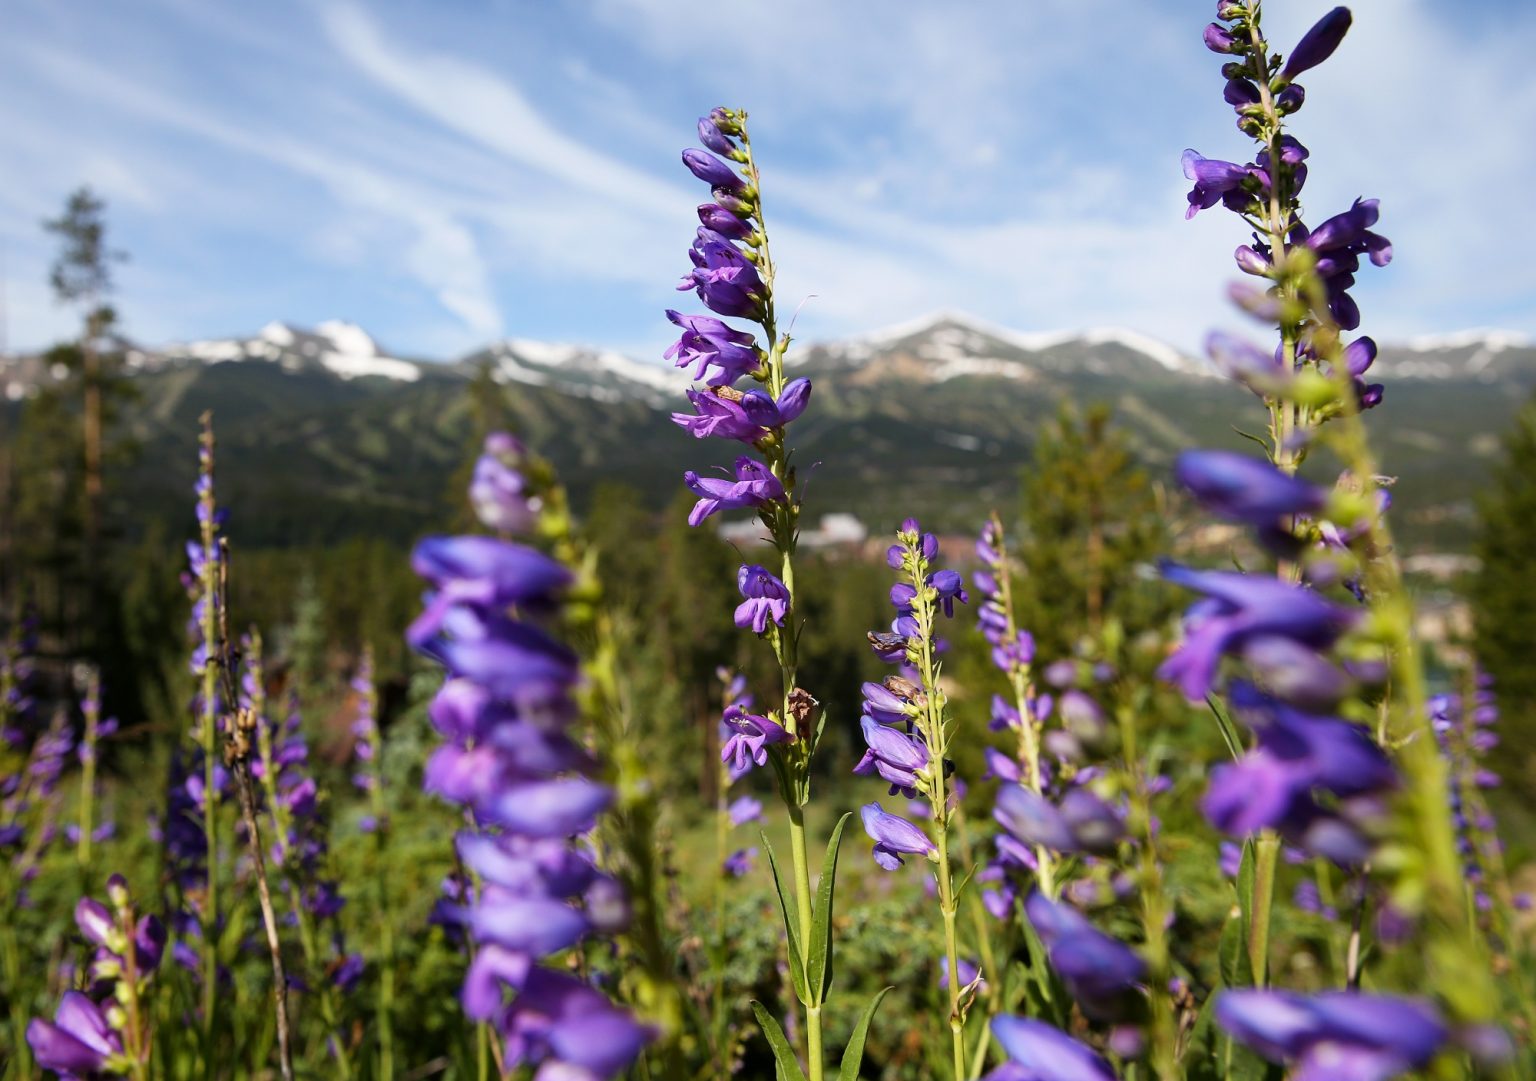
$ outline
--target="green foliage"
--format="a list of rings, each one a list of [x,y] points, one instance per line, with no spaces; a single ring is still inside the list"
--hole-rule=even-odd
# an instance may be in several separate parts
[[[1098,638],[1107,624],[1114,621],[1130,636],[1162,624],[1169,613],[1168,591],[1142,581],[1136,571],[1168,551],[1168,535],[1160,495],[1136,460],[1125,433],[1112,427],[1110,409],[1098,404],[1081,413],[1064,402],[1054,420],[1040,430],[1023,490],[1023,530],[1017,554],[1026,571],[1018,597],[1019,619],[1035,636],[1043,657],[1072,656],[1084,638]]]
[[[1491,488],[1479,502],[1480,531],[1475,549],[1481,566],[1470,585],[1469,596],[1474,612],[1475,652],[1479,661],[1493,677],[1503,716],[1501,727],[1506,764],[1500,769],[1512,780],[1518,774],[1528,792],[1536,778],[1536,665],[1531,664],[1536,651],[1536,561],[1531,560],[1532,546],[1536,541],[1536,403],[1528,403],[1504,440],[1504,458],[1495,473]]]

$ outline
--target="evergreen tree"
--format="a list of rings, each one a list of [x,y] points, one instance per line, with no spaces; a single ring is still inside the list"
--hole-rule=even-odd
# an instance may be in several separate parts
[[[105,203],[84,186],[70,195],[60,218],[45,221],[44,228],[58,237],[62,247],[50,271],[50,283],[57,302],[80,308],[83,328],[77,341],[51,350],[50,360],[71,370],[80,394],[83,470],[83,504],[84,554],[88,579],[92,580],[99,555],[98,548],[103,487],[102,466],[105,422],[104,391],[113,378],[117,351],[108,337],[116,325],[116,312],[108,300],[113,290],[112,265],[126,256],[108,247],[106,237]]]
[[[1023,478],[1023,528],[1017,554],[1025,575],[1019,597],[1021,623],[1035,635],[1044,658],[1070,655],[1084,638],[1096,638],[1111,619],[1129,636],[1160,624],[1169,613],[1167,593],[1137,572],[1167,550],[1167,531],[1159,495],[1145,471],[1137,464],[1125,435],[1113,427],[1109,407],[1094,404],[1082,415],[1069,403],[1063,403],[1055,419],[1038,433],[1032,461]]]
[[[1479,504],[1480,527],[1475,549],[1481,565],[1469,588],[1474,615],[1475,649],[1479,661],[1493,677],[1504,716],[1501,730],[1506,750],[1516,753],[1527,771],[1536,746],[1536,650],[1536,564],[1530,555],[1536,532],[1536,403],[1535,399],[1524,407],[1504,441],[1504,456]]]

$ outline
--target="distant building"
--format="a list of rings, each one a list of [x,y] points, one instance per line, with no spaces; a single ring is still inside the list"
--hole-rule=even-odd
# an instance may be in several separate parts
[[[799,541],[801,547],[811,549],[862,548],[868,536],[868,529],[856,516],[842,511],[823,515],[815,529],[801,529]],[[723,522],[718,528],[718,535],[727,542],[745,548],[766,546],[769,542],[765,527],[756,518],[737,521]]]

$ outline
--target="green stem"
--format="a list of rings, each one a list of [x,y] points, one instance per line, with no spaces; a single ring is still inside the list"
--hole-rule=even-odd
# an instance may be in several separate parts
[[[792,859],[794,871],[795,898],[800,934],[801,959],[803,968],[809,972],[809,952],[812,921],[811,884],[802,807],[791,801],[788,806]],[[824,1072],[820,1005],[806,1007],[806,1029],[809,1081],[821,1081]],[[820,1000],[820,988],[812,990],[812,997]]]
[[[958,960],[958,946],[956,928],[956,906],[949,863],[947,831],[940,831],[937,841],[938,853],[938,878],[941,908],[944,926],[946,955],[949,968],[949,992],[950,1004],[949,1025],[951,1036],[954,1076],[957,1081],[966,1081],[966,1050],[964,1040],[964,1021],[961,1005],[962,988]]]

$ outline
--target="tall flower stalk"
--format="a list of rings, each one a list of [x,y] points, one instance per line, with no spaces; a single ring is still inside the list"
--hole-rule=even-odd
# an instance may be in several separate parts
[[[978,980],[962,981],[957,932],[958,887],[951,859],[951,824],[957,813],[954,790],[947,782],[949,744],[953,728],[940,678],[938,616],[953,616],[955,603],[969,600],[959,573],[937,569],[938,544],[933,534],[923,532],[916,519],[906,519],[887,553],[887,563],[900,574],[889,596],[898,613],[889,632],[872,632],[870,641],[881,658],[901,665],[902,674],[880,684],[866,683],[861,729],[868,748],[854,772],[876,775],[890,784],[892,793],[928,802],[928,831],[906,818],[885,812],[877,801],[862,808],[864,829],[875,842],[874,859],[888,871],[902,865],[904,855],[922,855],[933,863],[944,935],[953,1069],[956,1081],[966,1077],[965,1019]]]
[[[616,793],[595,778],[601,766],[569,731],[579,711],[574,695],[581,674],[578,655],[555,635],[564,609],[575,602],[571,569],[534,548],[495,537],[470,535],[426,538],[415,548],[411,564],[429,586],[425,609],[406,632],[409,643],[444,666],[447,675],[430,708],[433,724],[445,738],[428,763],[423,787],[465,811],[467,826],[456,838],[457,853],[478,886],[454,914],[475,947],[462,987],[462,1006],[472,1021],[492,1023],[503,1039],[498,1067],[536,1066],[541,1074],[606,1079],[626,1071],[655,1034],[590,982],[545,962],[578,947],[591,936],[617,933],[629,924],[630,912],[621,884],[597,866],[588,848],[569,841],[589,833]],[[486,478],[478,468],[470,493],[483,519],[506,506],[528,509],[535,524],[543,507],[520,500],[522,476],[490,454],[491,498],[482,506]]]
[[[375,1015],[378,1033],[379,1077],[384,1081],[392,1081],[394,1073],[393,1017],[395,989],[395,949],[392,905],[386,876],[382,872],[386,864],[391,826],[382,765],[383,747],[378,721],[378,698],[375,684],[372,648],[365,646],[350,686],[356,698],[356,713],[351,726],[356,764],[353,783],[366,794],[369,806],[362,825],[372,838],[376,863],[374,898],[378,920],[380,953]]]
[[[1233,684],[1235,712],[1257,725],[1257,747],[1213,775],[1205,811],[1226,832],[1258,836],[1253,891],[1244,899],[1252,974],[1260,987],[1266,982],[1268,931],[1279,837],[1349,867],[1389,868],[1396,899],[1426,912],[1431,980],[1465,1021],[1487,1020],[1494,1005],[1485,959],[1467,933],[1470,924],[1442,760],[1430,729],[1424,673],[1374,457],[1360,415],[1382,401],[1381,387],[1362,380],[1377,352],[1371,338],[1343,339],[1360,324],[1360,311],[1349,292],[1363,257],[1382,267],[1393,257],[1390,241],[1372,231],[1380,214],[1375,200],[1362,200],[1312,229],[1303,222],[1299,196],[1307,176],[1309,152],[1284,127],[1306,98],[1296,79],[1336,51],[1352,22],[1348,9],[1336,7],[1307,32],[1287,59],[1274,53],[1261,30],[1259,3],[1223,2],[1204,36],[1208,48],[1227,57],[1225,97],[1260,150],[1249,165],[1210,160],[1189,149],[1183,159],[1191,181],[1188,216],[1222,202],[1253,230],[1254,240],[1234,253],[1239,268],[1266,284],[1233,289],[1237,302],[1279,334],[1274,352],[1215,336],[1211,349],[1218,366],[1263,397],[1270,416],[1269,464],[1233,455],[1185,455],[1179,477],[1201,502],[1223,516],[1248,523],[1277,561],[1278,580],[1267,586],[1248,576],[1177,569],[1169,576],[1207,595],[1203,610],[1190,612],[1189,639],[1164,670],[1195,701],[1207,696],[1222,655],[1238,657],[1256,684]],[[1310,448],[1326,445],[1348,471],[1330,494],[1295,477]],[[1362,725],[1324,715],[1335,709],[1371,725],[1401,771],[1401,785]],[[1330,582],[1343,582],[1364,608],[1337,607],[1320,596]],[[1393,826],[1371,809],[1399,788],[1400,819]],[[1388,677],[1385,696],[1360,695],[1357,679],[1369,684],[1375,668]],[[1289,803],[1262,805],[1257,785],[1294,793]],[[1313,748],[1309,765],[1282,749],[1282,738]]]
[[[708,385],[687,392],[694,414],[674,414],[673,421],[697,438],[721,438],[749,445],[759,456],[740,455],[726,480],[686,472],[684,482],[699,498],[688,519],[696,527],[718,511],[741,508],[755,510],[778,558],[777,573],[756,563],[742,566],[737,580],[743,599],[735,623],[769,640],[780,674],[779,706],[764,716],[728,710],[725,722],[733,731],[721,753],[760,765],[772,763],[788,821],[792,867],[790,899],[780,887],[792,980],[805,1012],[805,1057],[811,1081],[820,1081],[825,1071],[822,1012],[830,986],[830,909],[841,821],[828,847],[820,895],[813,896],[804,810],[810,799],[810,768],[824,720],[813,697],[799,685],[794,563],[800,503],[787,428],[806,409],[812,388],[808,379],[787,377],[784,359],[791,340],[776,322],[774,290],[775,271],[761,201],[761,176],[746,127],[746,113],[721,107],[699,120],[698,133],[704,148],[683,151],[684,166],[711,188],[714,201],[697,208],[701,224],[689,254],[693,267],[677,288],[692,291],[717,315],[748,320],[762,328],[765,342],[712,316],[666,313],[684,333],[666,354]],[[762,1006],[754,1005],[782,1070],[799,1072],[779,1025]],[[862,1028],[847,1052],[862,1056]],[[744,391],[734,385],[745,376],[759,385]],[[769,845],[769,863],[778,884],[778,864]]]
[[[216,652],[220,615],[220,516],[215,499],[214,472],[215,441],[210,413],[202,414],[199,441],[199,473],[195,488],[199,539],[188,546],[194,597],[192,623],[198,643],[193,653],[191,668],[200,681],[195,703],[196,723],[193,734],[202,760],[201,808],[205,874],[199,913],[202,985],[202,1021],[205,1061],[211,1074],[213,1067],[219,968],[218,949],[220,934],[219,853],[219,807],[223,776],[219,767],[218,720],[220,714],[219,675]]]

